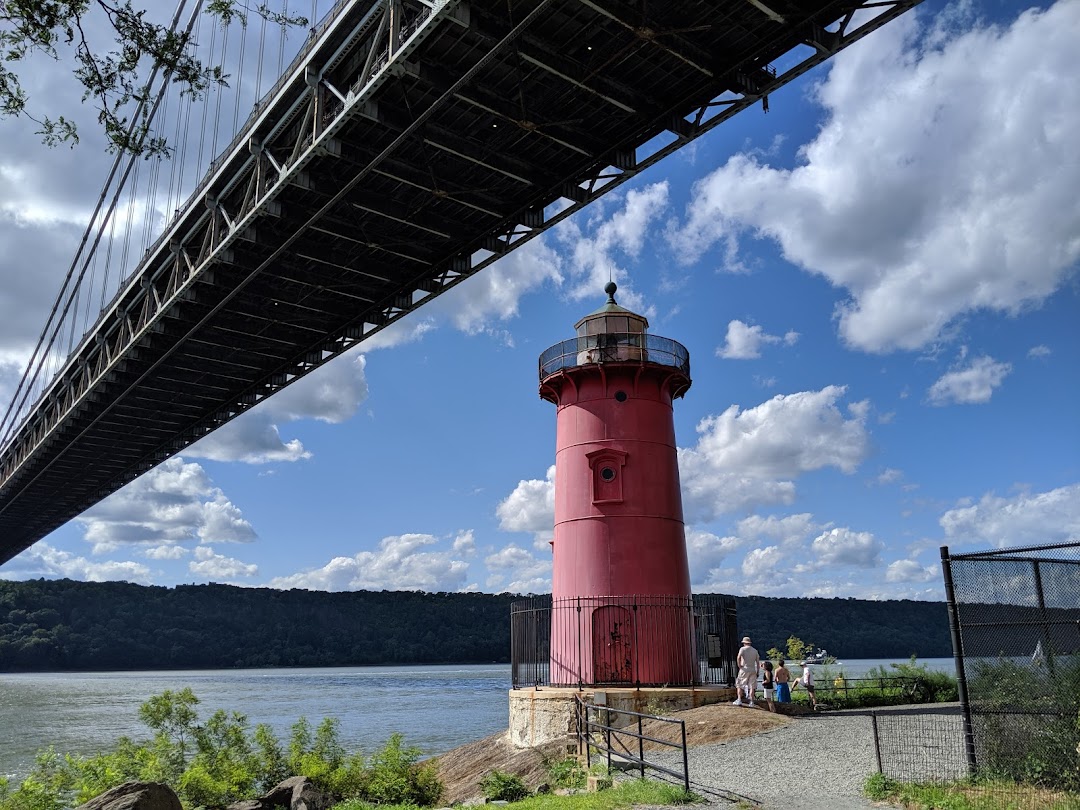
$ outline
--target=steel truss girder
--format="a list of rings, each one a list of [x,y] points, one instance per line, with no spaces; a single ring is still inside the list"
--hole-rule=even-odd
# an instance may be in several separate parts
[[[365,177],[395,177],[388,167],[397,149],[423,142],[499,173],[498,159],[473,152],[473,144],[426,122],[450,104],[483,107],[483,90],[470,94],[470,83],[508,44],[518,49],[521,59],[571,88],[601,99],[619,115],[656,114],[657,100],[638,97],[630,89],[590,79],[569,58],[554,65],[527,29],[556,0],[537,0],[491,51],[435,91],[438,95],[409,122],[379,112],[379,90],[394,80],[403,88],[424,78],[411,61],[439,26],[453,25],[470,32],[475,21],[457,0],[430,3],[381,0],[349,5],[307,48],[263,102],[183,210],[69,361],[16,434],[0,452],[0,528],[11,515],[27,513],[17,505],[18,496],[60,458],[52,449],[62,437],[69,447],[101,423],[123,398],[182,346],[198,344],[198,325],[209,323],[235,296],[324,220],[328,223]],[[394,274],[368,272],[350,262],[297,251],[289,261],[333,262],[337,269],[383,283],[377,296],[309,284],[307,294],[372,303],[330,332],[316,333],[305,347],[143,455],[81,502],[83,509],[297,379],[445,291],[746,108],[919,2],[920,1],[824,3],[833,19],[803,24],[791,46],[810,45],[811,54],[779,76],[753,66],[716,75],[710,100],[660,115],[657,129],[638,142],[620,144],[598,157],[595,143],[575,142],[572,127],[553,140],[593,161],[591,167],[562,180],[502,168],[501,173],[531,189],[528,203],[510,216],[475,206],[477,216],[500,217],[472,247],[428,263],[404,252],[382,247],[414,268],[394,290],[387,286]],[[358,122],[370,124],[373,154],[340,189],[320,189],[318,181],[343,154],[340,134]],[[74,513],[34,519],[19,537],[0,536],[1,563]],[[297,194],[317,194],[316,215],[300,212]],[[351,81],[329,80],[332,71],[350,63],[358,69]],[[607,3],[578,0],[601,18],[613,18]],[[865,8],[882,9],[875,19],[853,26],[855,12]],[[646,154],[643,148],[665,129],[672,141]],[[295,316],[289,328],[303,329],[300,298],[288,303]],[[714,69],[694,58],[691,68],[708,77]],[[775,23],[770,5],[750,3]],[[487,104],[490,113],[508,118],[509,110]],[[356,240],[358,249],[378,249],[376,242]],[[376,217],[390,210],[379,205]]]

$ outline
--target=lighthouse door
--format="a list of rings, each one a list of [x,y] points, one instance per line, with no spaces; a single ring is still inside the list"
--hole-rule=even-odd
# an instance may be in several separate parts
[[[632,614],[627,608],[616,606],[604,606],[594,609],[592,616],[594,676],[596,683],[632,683]]]

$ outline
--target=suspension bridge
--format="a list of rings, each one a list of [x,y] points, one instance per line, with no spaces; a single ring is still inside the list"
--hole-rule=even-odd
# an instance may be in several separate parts
[[[199,4],[179,3],[173,23],[208,60],[236,65],[235,81],[185,103],[162,74],[147,96],[158,132],[174,133],[172,161],[143,161],[119,154],[34,354],[0,425],[0,563],[195,441],[488,265],[748,107],[767,104],[771,93],[917,4],[920,0],[664,0],[339,0],[288,50],[287,32],[254,22],[228,28],[203,24]]]

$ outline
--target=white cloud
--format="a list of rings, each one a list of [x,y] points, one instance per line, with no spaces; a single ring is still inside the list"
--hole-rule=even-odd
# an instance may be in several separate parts
[[[929,582],[941,575],[941,569],[932,565],[924,566],[913,560],[898,560],[889,564],[886,573],[886,581],[892,583]]]
[[[190,553],[189,549],[178,545],[165,544],[144,549],[141,554],[148,559],[159,560],[178,560]]]
[[[928,33],[917,14],[906,15],[835,57],[815,96],[826,112],[818,136],[800,150],[801,164],[793,169],[773,169],[752,155],[738,154],[697,184],[684,226],[671,236],[684,261],[695,261],[716,242],[729,252],[743,234],[776,239],[788,260],[845,290],[849,297],[838,306],[839,332],[849,346],[872,352],[921,348],[944,334],[963,314],[981,309],[1013,314],[1038,305],[1059,288],[1080,257],[1080,162],[1075,160],[1075,134],[1080,128],[1080,82],[1062,82],[1061,77],[1080,75],[1080,3],[1060,1],[1046,10],[1027,10],[1009,27],[977,25],[965,32],[943,28]]]
[[[158,546],[197,540],[201,542],[251,542],[257,535],[238,509],[212,481],[200,464],[185,461],[180,457],[173,457],[89,509],[76,519],[84,528],[84,538],[93,544],[95,553],[105,553],[130,542]]]
[[[571,249],[570,268],[575,282],[568,292],[572,300],[596,297],[611,278],[620,286],[619,301],[635,311],[646,312],[643,301],[627,281],[625,271],[618,264],[615,257],[617,252],[632,258],[641,252],[652,223],[660,217],[668,207],[668,183],[664,181],[628,191],[624,198],[615,195],[614,200],[622,199],[623,207],[604,220],[605,205],[610,205],[612,200],[601,201],[604,205],[594,203],[589,210],[590,218],[585,225],[592,228],[591,235],[585,235],[580,225],[580,214],[559,224],[554,231],[557,240]]]
[[[751,541],[767,538],[778,541],[782,546],[787,547],[802,541],[812,532],[820,528],[813,520],[813,515],[809,513],[800,513],[782,517],[751,515],[739,521],[737,525],[737,535]]]
[[[939,521],[948,539],[955,541],[1002,547],[1071,542],[1080,542],[1080,484],[1073,484],[1045,492],[1037,493],[1024,492],[1011,498],[1004,498],[988,493],[976,503],[963,503],[945,512]]]
[[[536,547],[543,548],[553,536],[555,492],[555,466],[551,465],[548,469],[544,480],[532,479],[519,481],[513,492],[497,505],[496,515],[499,519],[500,528],[507,531],[520,531],[533,533]]]
[[[185,455],[219,461],[239,461],[251,464],[298,461],[312,457],[298,438],[285,441],[280,436],[278,423],[306,419],[338,424],[352,417],[369,395],[365,372],[366,358],[356,348],[309,373],[185,450]]]
[[[466,556],[470,556],[475,553],[476,547],[474,535],[472,530],[467,530],[459,533],[455,538],[452,544],[452,549],[455,553]]]
[[[121,581],[150,584],[151,572],[147,566],[133,561],[91,561],[67,551],[57,549],[45,542],[39,542],[5,564],[5,570],[0,573],[0,578],[27,579],[34,577],[56,578],[61,577],[90,582]]]
[[[822,565],[846,565],[867,568],[876,566],[879,562],[880,553],[884,548],[884,543],[876,539],[871,532],[857,532],[847,528],[834,528],[820,534],[811,544],[811,549]]]
[[[901,470],[894,468],[885,468],[875,479],[876,483],[880,485],[886,485],[899,482],[903,479],[903,473]]]
[[[1044,345],[1037,345],[1028,350],[1027,357],[1035,359],[1042,359],[1051,355],[1051,349]]]
[[[767,334],[760,325],[750,326],[740,320],[733,320],[728,323],[725,344],[716,350],[716,356],[726,359],[754,359],[760,357],[762,344],[775,344],[783,342],[787,345],[793,345],[799,339],[799,333],[792,331],[787,332],[783,337]]]
[[[214,553],[213,549],[207,546],[200,546],[194,549],[194,559],[188,564],[189,572],[218,581],[228,581],[243,577],[252,577],[258,575],[258,566],[254,564],[248,564],[236,559]]]
[[[487,588],[502,592],[525,593],[539,593],[550,592],[552,564],[550,557],[543,559],[538,558],[526,550],[512,544],[484,558],[484,562],[490,574],[486,582]]]
[[[686,528],[686,542],[691,582],[696,585],[709,581],[715,574],[724,560],[733,552],[746,545],[748,541],[744,538],[736,536],[720,537],[712,533],[691,527]]]
[[[296,588],[333,591],[360,590],[419,590],[431,592],[460,590],[465,586],[469,563],[455,558],[456,550],[444,551],[431,549],[443,541],[430,534],[403,534],[382,538],[377,551],[362,551],[350,557],[336,557],[321,568],[273,579],[269,586],[282,589]],[[460,533],[454,541],[463,539]]]
[[[989,357],[984,356],[975,359],[968,367],[946,373],[933,384],[928,391],[928,399],[931,404],[938,406],[953,404],[983,404],[990,400],[994,390],[1000,386],[1012,368],[1011,364],[998,362]]]
[[[763,548],[751,550],[745,557],[742,563],[741,569],[744,576],[750,579],[755,580],[770,576],[782,562],[784,558],[780,549],[774,545]]]
[[[836,403],[846,390],[840,386],[829,386],[819,391],[777,396],[745,412],[733,405],[720,415],[707,417],[698,424],[699,441],[695,447],[678,450],[685,510],[691,523],[704,522],[722,513],[759,504],[793,502],[795,490],[794,478],[804,473],[830,466],[851,474],[869,452],[869,440],[865,425],[865,411],[852,407],[853,418],[845,419]]]

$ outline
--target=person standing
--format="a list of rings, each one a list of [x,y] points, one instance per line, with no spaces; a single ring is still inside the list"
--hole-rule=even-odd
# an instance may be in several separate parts
[[[801,683],[807,692],[811,703],[812,709],[817,710],[814,682],[810,664],[806,660],[799,663],[803,668],[802,677],[795,681],[795,687]]]
[[[774,675],[777,703],[791,703],[790,684],[791,674],[785,665],[785,661],[782,657],[778,662]]]
[[[766,660],[762,663],[763,673],[762,688],[769,712],[776,712],[774,701],[774,678],[773,665],[771,661]]]
[[[754,706],[754,697],[759,673],[760,657],[758,651],[751,645],[751,639],[747,636],[742,639],[742,646],[738,653],[737,660],[739,670],[736,680],[737,696],[733,704],[739,706],[744,705],[743,698],[745,693],[746,699],[745,705]]]

